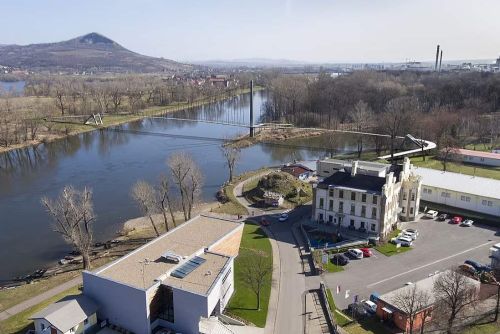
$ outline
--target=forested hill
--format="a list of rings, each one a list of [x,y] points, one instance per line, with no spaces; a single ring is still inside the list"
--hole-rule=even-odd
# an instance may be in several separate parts
[[[127,49],[110,39],[97,33],[92,33],[69,40],[55,43],[34,44],[22,46],[18,45],[0,45],[0,65],[34,71],[65,72],[141,72],[165,72],[172,73],[190,70],[192,66],[165,59],[146,56],[136,53]]]

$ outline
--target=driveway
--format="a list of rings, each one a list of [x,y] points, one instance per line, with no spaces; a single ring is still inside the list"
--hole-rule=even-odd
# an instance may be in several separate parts
[[[335,300],[338,307],[343,309],[353,302],[353,296],[358,295],[360,299],[369,298],[370,294],[375,292],[381,294],[394,290],[402,286],[407,282],[414,282],[427,277],[439,271],[443,271],[453,266],[461,264],[467,259],[472,259],[485,263],[489,263],[489,248],[494,244],[500,242],[500,237],[494,235],[498,231],[490,227],[475,226],[468,228],[428,219],[422,219],[417,222],[404,223],[403,228],[415,228],[419,230],[419,237],[414,243],[413,249],[407,252],[389,257],[375,251],[373,257],[359,260],[353,260],[346,266],[343,272],[324,274],[323,278],[334,294]],[[336,286],[340,286],[341,293],[335,295]],[[346,299],[346,290],[349,290],[349,295]]]

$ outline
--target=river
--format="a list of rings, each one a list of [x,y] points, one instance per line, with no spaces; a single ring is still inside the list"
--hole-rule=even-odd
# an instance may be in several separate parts
[[[0,95],[2,95],[2,93],[12,93],[16,95],[24,93],[25,81],[16,81],[10,82],[4,81],[0,81]]]
[[[55,197],[65,185],[70,184],[79,188],[86,186],[93,188],[96,219],[95,228],[97,241],[103,241],[114,237],[126,220],[141,215],[129,195],[130,187],[140,178],[155,183],[161,173],[168,173],[165,162],[172,152],[185,151],[191,154],[201,167],[205,178],[202,198],[206,201],[214,200],[214,194],[229,176],[220,149],[221,142],[207,139],[181,138],[174,136],[179,135],[225,139],[246,132],[247,128],[174,120],[145,119],[123,125],[73,136],[36,147],[20,149],[0,155],[0,245],[0,280],[8,279],[53,264],[71,249],[57,234],[51,230],[51,221],[40,204],[41,196]],[[297,140],[286,144],[259,144],[243,149],[241,158],[236,167],[236,173],[257,169],[263,166],[276,165],[293,160],[314,159],[325,155],[325,150],[306,147],[314,145],[321,147],[317,140]],[[193,110],[191,114],[217,114],[228,119],[249,108],[249,93],[238,97]],[[260,114],[260,106],[268,99],[265,91],[254,93],[254,105],[258,117]],[[342,151],[354,149],[348,140],[338,144]]]

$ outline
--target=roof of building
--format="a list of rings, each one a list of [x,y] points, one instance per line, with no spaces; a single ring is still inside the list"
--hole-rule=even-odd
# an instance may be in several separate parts
[[[378,298],[388,304],[394,307],[400,309],[395,305],[397,297],[406,294],[411,293],[411,289],[415,288],[419,291],[428,293],[427,305],[423,308],[425,308],[432,305],[435,301],[435,295],[433,292],[434,283],[439,277],[448,271],[445,271],[418,281],[410,285],[407,285],[400,288],[379,296]],[[471,278],[464,276],[469,283],[478,287],[481,283]]]
[[[203,254],[203,249],[208,249],[220,240],[242,226],[243,224],[235,221],[202,215],[196,217],[146,244],[125,256],[100,269],[96,270],[93,274],[104,277],[141,289],[147,288],[153,285],[156,279],[162,280],[167,278],[168,274],[180,265],[195,255],[206,258],[207,254]],[[168,252],[181,256],[184,260],[179,263],[165,259],[163,255]]]
[[[415,167],[413,171],[422,177],[422,183],[424,186],[428,186],[460,192],[479,196],[500,199],[500,180],[493,179],[474,176],[450,172],[445,172],[438,170],[419,167]]]
[[[371,175],[357,174],[353,176],[349,173],[340,171],[328,177],[318,184],[318,188],[326,189],[330,186],[341,187],[341,188],[352,189],[362,191],[381,193],[382,192],[382,188],[385,184],[386,180],[384,177],[373,176]]]
[[[465,155],[469,156],[473,156],[483,158],[487,158],[500,160],[500,153],[487,152],[464,149],[456,149],[455,154]]]
[[[286,166],[288,165],[283,166],[281,170],[284,172],[286,172],[294,176],[294,177],[298,177],[303,174],[312,172],[312,170],[307,167],[301,165],[295,164]]]
[[[60,331],[64,333],[68,332],[72,328],[82,322],[97,311],[98,307],[96,303],[84,295],[77,296],[69,297],[68,299],[57,302],[50,305],[39,312],[32,315],[30,319],[46,319],[51,325],[55,327]]]
[[[206,260],[203,263],[183,278],[181,278],[170,276],[163,281],[163,284],[185,290],[205,295],[209,292],[216,279],[227,265],[231,258],[227,256],[210,252],[206,252],[205,254],[198,256]]]

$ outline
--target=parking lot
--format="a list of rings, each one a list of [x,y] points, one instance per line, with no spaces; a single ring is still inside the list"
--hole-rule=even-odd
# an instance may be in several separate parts
[[[418,239],[413,243],[412,250],[404,253],[388,257],[374,250],[374,257],[357,260],[352,260],[344,268],[342,272],[325,274],[323,278],[325,282],[333,292],[336,303],[339,308],[344,309],[353,301],[354,296],[358,295],[359,300],[368,299],[371,293],[383,294],[398,288],[409,282],[414,282],[429,276],[436,272],[445,270],[455,265],[459,265],[469,258],[483,263],[489,263],[489,248],[494,244],[500,242],[500,237],[496,235],[497,229],[485,226],[464,227],[434,220],[423,218],[417,222],[403,223],[402,227],[418,229],[419,233]],[[340,286],[340,294],[335,294],[336,286]],[[345,298],[346,290],[349,290],[349,297]]]

